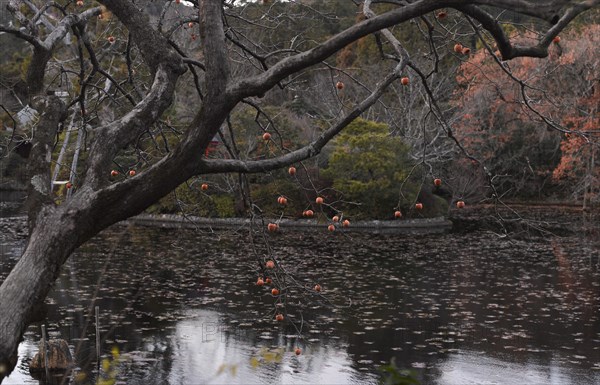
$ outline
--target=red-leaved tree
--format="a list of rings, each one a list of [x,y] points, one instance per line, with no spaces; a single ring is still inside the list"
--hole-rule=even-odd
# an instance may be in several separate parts
[[[456,134],[469,152],[482,160],[489,170],[496,186],[504,194],[539,197],[542,189],[564,195],[572,194],[580,198],[597,194],[598,166],[594,159],[598,157],[598,80],[600,76],[600,61],[595,53],[600,40],[600,25],[592,24],[573,29],[554,41],[550,48],[549,60],[527,57],[515,59],[509,62],[503,61],[501,53],[491,44],[486,48],[478,50],[471,59],[463,63],[458,74],[459,89],[455,92],[456,120]],[[527,29],[524,33],[514,30],[517,40],[524,44],[536,39],[537,35]],[[546,189],[553,184],[555,189]]]

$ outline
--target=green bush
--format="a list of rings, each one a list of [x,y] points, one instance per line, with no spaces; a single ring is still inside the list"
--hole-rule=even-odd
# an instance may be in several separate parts
[[[215,215],[221,218],[230,218],[235,216],[234,201],[233,197],[230,195],[216,195],[212,197],[214,207]]]
[[[415,201],[419,188],[412,180],[406,180],[413,165],[409,157],[409,148],[399,137],[391,136],[387,125],[361,119],[357,119],[346,128],[333,142],[333,149],[329,157],[328,167],[324,171],[323,175],[333,180],[333,187],[342,194],[344,203],[340,207],[348,215],[358,219],[365,218],[388,219],[398,205],[408,205]]]

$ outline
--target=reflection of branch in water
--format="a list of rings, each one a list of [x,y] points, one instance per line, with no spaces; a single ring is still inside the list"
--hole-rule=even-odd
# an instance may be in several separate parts
[[[553,253],[557,262],[558,266],[558,279],[560,284],[564,285],[567,290],[571,290],[574,280],[574,275],[571,266],[569,258],[562,245],[556,240],[552,240],[551,242]]]
[[[79,356],[89,328],[94,318],[96,303],[98,298],[98,294],[106,276],[108,269],[116,250],[120,248],[124,239],[126,232],[122,232],[115,242],[110,242],[113,246],[106,255],[106,258],[101,271],[100,271],[88,310],[87,320],[84,325],[81,331],[80,337],[74,351],[74,357]],[[127,303],[124,310],[129,308],[139,297],[141,294],[141,280],[138,284],[137,289],[134,295]],[[91,367],[95,353],[89,353],[86,364],[78,363],[78,367]],[[112,323],[111,327],[104,333],[105,338],[100,338],[101,344],[105,341],[108,335],[118,326],[116,323]],[[70,380],[70,376],[64,376],[61,382],[61,385],[65,384]],[[71,270],[71,275],[76,277],[76,274],[73,274],[73,270]],[[100,361],[100,357],[95,357],[98,362]],[[114,319],[116,317],[110,317]],[[99,377],[100,373],[97,374]]]

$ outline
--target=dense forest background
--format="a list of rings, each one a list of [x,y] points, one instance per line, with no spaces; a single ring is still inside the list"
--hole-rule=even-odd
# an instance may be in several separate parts
[[[492,42],[475,33],[469,24],[449,10],[432,29],[419,19],[391,29],[421,68],[431,68],[428,74],[407,71],[408,84],[394,84],[378,103],[345,130],[329,147],[315,158],[295,166],[296,173],[286,170],[254,175],[227,175],[193,178],[148,210],[153,213],[181,213],[219,217],[243,216],[251,208],[259,208],[264,215],[298,217],[312,207],[317,196],[325,197],[327,214],[343,213],[351,218],[392,218],[397,209],[407,215],[430,216],[445,215],[460,200],[472,204],[494,198],[543,201],[572,201],[596,205],[600,200],[600,59],[597,54],[600,37],[600,13],[596,9],[576,19],[553,45],[548,59],[520,58],[509,61],[510,74],[500,69]],[[255,101],[263,113],[250,104],[236,109],[207,152],[197,156],[224,158],[259,159],[298,148],[314,139],[337,117],[367,95],[379,72],[396,64],[385,57],[391,49],[376,33],[353,43],[319,67],[302,72]],[[361,11],[353,1],[316,1],[239,4],[239,17],[227,19],[242,44],[273,49],[306,49],[362,19]],[[0,139],[2,154],[2,189],[22,189],[26,177],[23,165],[36,116],[23,100],[23,78],[28,66],[29,47],[14,37],[2,33],[0,42],[5,54],[0,57]],[[199,102],[194,73],[187,72],[180,81],[188,86],[177,92],[174,104],[163,118],[164,126],[153,129],[134,146],[124,149],[114,163],[115,178],[126,177],[131,170],[142,170],[172,146]],[[127,32],[119,29],[106,18],[90,21],[96,41],[105,41],[97,59],[110,65],[112,76],[127,85],[127,66],[117,55],[127,49]],[[183,7],[169,10],[166,17],[185,21],[170,34],[186,52],[200,54],[198,38],[191,9]],[[113,107],[87,111],[91,126],[109,121],[128,108],[125,96],[100,79],[96,85],[114,100]],[[504,14],[506,32],[522,40],[535,38],[536,25],[525,24],[517,15]],[[60,73],[73,65],[65,58],[53,58],[54,89],[69,92],[76,84],[60,81]],[[427,92],[432,93],[462,148],[440,128],[428,102]],[[76,150],[82,160],[86,155],[85,139],[76,147],[78,133],[73,133],[64,157],[70,160]],[[76,164],[55,168],[55,182],[67,181]],[[164,8],[161,2],[142,2],[156,21]],[[262,20],[261,26],[244,21],[256,19],[262,14],[288,16]],[[63,130],[56,139],[55,156],[62,149],[67,133]],[[445,40],[434,34],[441,29],[452,30],[454,38]],[[56,200],[64,199],[65,184],[56,183]],[[240,76],[248,68],[232,62],[232,72]],[[422,74],[436,87],[425,89],[419,79]],[[530,87],[526,100],[522,96],[523,81]],[[435,41],[437,58],[432,58],[431,41]],[[276,197],[286,197],[286,205],[279,204]],[[423,203],[423,210],[415,210],[415,203]],[[441,187],[434,184],[436,177],[442,180]],[[72,35],[63,44],[74,44]]]

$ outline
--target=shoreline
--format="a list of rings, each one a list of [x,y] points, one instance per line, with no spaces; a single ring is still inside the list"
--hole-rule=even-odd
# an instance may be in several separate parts
[[[339,222],[336,226],[335,233],[340,232],[383,234],[441,234],[451,232],[463,233],[481,229],[485,230],[517,232],[533,230],[540,230],[563,235],[572,235],[580,232],[595,233],[599,231],[594,219],[598,214],[597,210],[584,210],[580,207],[571,205],[557,206],[552,205],[524,206],[516,206],[517,211],[525,206],[530,210],[523,217],[517,212],[515,216],[505,207],[498,208],[507,215],[499,215],[493,205],[478,204],[461,210],[453,210],[448,217],[420,218],[407,218],[384,220],[371,220],[351,221],[349,228],[343,228]],[[176,214],[141,214],[117,223],[112,226],[138,226],[171,229],[188,229],[235,230],[249,227],[253,221],[248,218],[213,218],[199,217]],[[324,218],[315,219],[295,218],[253,218],[254,226],[266,227],[269,222],[279,224],[278,233],[289,233],[293,231],[310,232],[324,232],[332,222]],[[21,209],[0,206],[0,218],[26,222],[26,216]]]
[[[453,222],[443,216],[434,218],[387,220],[353,221],[348,228],[336,227],[336,231],[351,232],[392,233],[442,233],[452,230]],[[157,215],[141,214],[118,223],[122,224],[130,224],[138,226],[146,226],[166,228],[211,228],[220,229],[242,227],[250,225],[252,221],[246,218],[208,218],[167,214]],[[279,224],[279,232],[286,232],[290,230],[313,231],[327,230],[327,226],[332,222],[320,222],[314,219],[282,219],[278,221],[271,219],[271,221]],[[265,218],[264,222],[265,226],[270,221]],[[263,221],[257,220],[256,223],[262,224]]]
[[[453,228],[454,224],[449,218],[438,217],[434,218],[405,219],[393,220],[372,220],[351,222],[350,227],[344,228],[338,223],[335,232],[357,232],[377,234],[439,234],[450,232]],[[221,230],[243,228],[250,226],[252,222],[249,218],[210,218],[165,214],[157,215],[141,214],[116,223],[111,226],[130,226],[151,227],[169,229],[214,229]],[[278,233],[288,233],[292,231],[301,231],[305,232],[316,231],[326,231],[331,222],[326,222],[315,219],[282,219],[278,221],[272,218],[256,219],[255,224],[266,226],[270,222],[277,222],[279,226]],[[10,219],[12,224],[21,220],[24,226],[27,215],[18,214],[0,217],[4,220]]]

